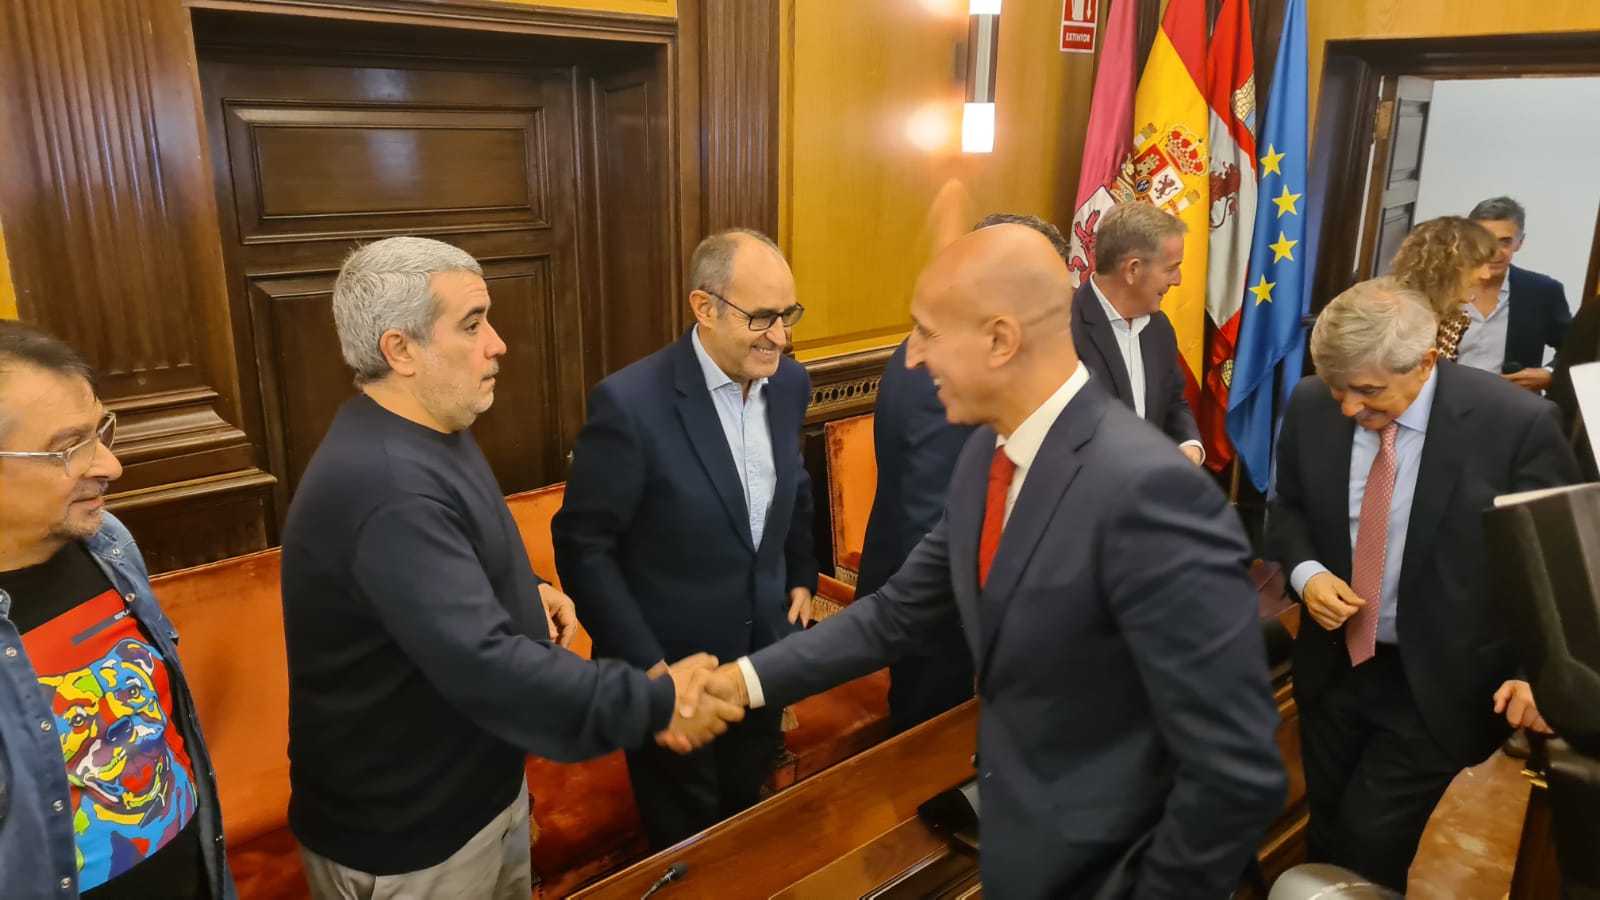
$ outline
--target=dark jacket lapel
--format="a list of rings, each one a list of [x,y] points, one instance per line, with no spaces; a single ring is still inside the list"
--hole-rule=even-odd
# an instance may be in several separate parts
[[[1325,402],[1317,406],[1318,413],[1325,418],[1321,427],[1305,430],[1310,435],[1327,436],[1315,452],[1316,462],[1306,468],[1312,473],[1325,473],[1306,482],[1307,510],[1326,510],[1330,520],[1317,525],[1319,531],[1337,536],[1331,543],[1329,555],[1321,561],[1335,574],[1348,582],[1353,566],[1352,549],[1349,537],[1349,512],[1351,473],[1351,460],[1356,422],[1341,413],[1338,403],[1324,392]]]
[[[1470,444],[1469,423],[1474,408],[1470,390],[1462,390],[1456,379],[1457,372],[1453,363],[1442,361],[1438,365],[1437,382],[1420,461],[1418,476],[1406,533],[1406,546],[1402,563],[1402,579],[1422,576],[1427,571],[1420,564],[1432,551],[1441,522],[1448,506]]]
[[[793,420],[791,404],[786,402],[778,383],[783,374],[782,364],[763,388],[775,474],[775,488],[763,528],[762,547],[774,540],[784,541],[790,531],[786,525],[794,510],[798,459],[798,449],[795,444],[796,436],[800,434],[800,423]]]
[[[1094,353],[1099,357],[1100,366],[1090,366],[1091,370],[1107,373],[1111,382],[1105,389],[1113,395],[1127,402],[1131,409],[1133,401],[1130,377],[1108,320],[1090,282],[1086,279],[1074,296],[1074,314],[1079,317]]]
[[[1060,508],[1063,495],[1081,467],[1081,448],[1093,437],[1110,399],[1092,380],[1079,390],[1051,427],[1029,469],[1004,531],[979,602],[983,672],[993,654],[994,644],[1021,579],[1056,511]]]
[[[1529,286],[1524,272],[1514,266],[1509,266],[1506,277],[1509,285],[1505,349],[1503,362],[1516,362],[1527,368],[1537,367],[1543,363],[1543,343],[1539,336],[1539,306],[1528,294]],[[1536,359],[1523,359],[1530,355],[1537,355]]]
[[[687,332],[677,343],[675,350],[675,386],[679,395],[677,410],[689,442],[727,511],[733,528],[747,547],[754,549],[747,508],[734,461],[690,337]]]

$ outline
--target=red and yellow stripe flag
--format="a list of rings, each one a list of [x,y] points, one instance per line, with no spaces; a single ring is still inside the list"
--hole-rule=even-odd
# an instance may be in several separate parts
[[[1137,88],[1134,110],[1135,153],[1113,193],[1119,202],[1138,201],[1153,203],[1180,217],[1188,225],[1181,284],[1167,292],[1161,308],[1172,322],[1186,373],[1191,406],[1197,407],[1205,352],[1208,239],[1210,230],[1209,135],[1210,113],[1205,94],[1207,29],[1204,0],[1170,0]]]

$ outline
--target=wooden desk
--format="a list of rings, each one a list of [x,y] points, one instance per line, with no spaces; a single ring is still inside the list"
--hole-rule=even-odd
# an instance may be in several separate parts
[[[783,898],[789,900],[853,897],[935,897],[944,891],[927,889],[930,884],[976,885],[977,856],[956,850],[917,817],[916,807],[933,796],[975,777],[972,761],[976,740],[977,702],[970,702],[784,791],[745,812],[573,895],[576,900],[637,900],[676,861],[688,864],[687,875],[654,895],[661,900],[692,898]],[[876,890],[906,875],[882,894]],[[980,897],[963,889],[952,896]]]
[[[978,712],[976,700],[960,707],[781,792],[744,813],[571,895],[579,900],[637,900],[677,861],[689,866],[686,876],[656,893],[657,900],[775,898],[783,900],[836,900],[840,898],[977,900],[981,896],[975,855],[956,848],[917,817],[917,807],[937,794],[972,779]],[[1268,883],[1287,868],[1303,860],[1306,810],[1296,708],[1292,699],[1285,641],[1299,628],[1299,609],[1286,595],[1279,567],[1257,565],[1253,573],[1261,596],[1260,616],[1271,645],[1276,623],[1278,652],[1272,675],[1283,722],[1278,734],[1279,750],[1289,772],[1290,788],[1285,807],[1261,844],[1260,856]]]

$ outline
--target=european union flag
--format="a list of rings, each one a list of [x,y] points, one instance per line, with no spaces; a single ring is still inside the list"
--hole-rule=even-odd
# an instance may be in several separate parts
[[[1285,379],[1299,378],[1304,334],[1302,320],[1308,310],[1305,194],[1307,181],[1308,122],[1305,0],[1288,0],[1262,133],[1257,140],[1259,171],[1256,219],[1228,404],[1227,429],[1249,478],[1259,491],[1267,490],[1275,429],[1274,374],[1281,362],[1292,366]]]

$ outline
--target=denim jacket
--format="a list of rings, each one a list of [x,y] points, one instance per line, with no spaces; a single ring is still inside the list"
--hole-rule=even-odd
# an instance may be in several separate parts
[[[11,597],[0,589],[0,894],[7,900],[54,900],[78,897],[74,812],[54,713],[23,646],[21,636],[10,618]],[[195,774],[198,825],[212,896],[218,900],[237,900],[226,859],[215,776],[194,709],[194,702],[176,655],[177,632],[155,601],[143,559],[127,528],[108,512],[99,532],[87,540],[87,548],[165,659],[174,696],[184,714],[179,725]]]

